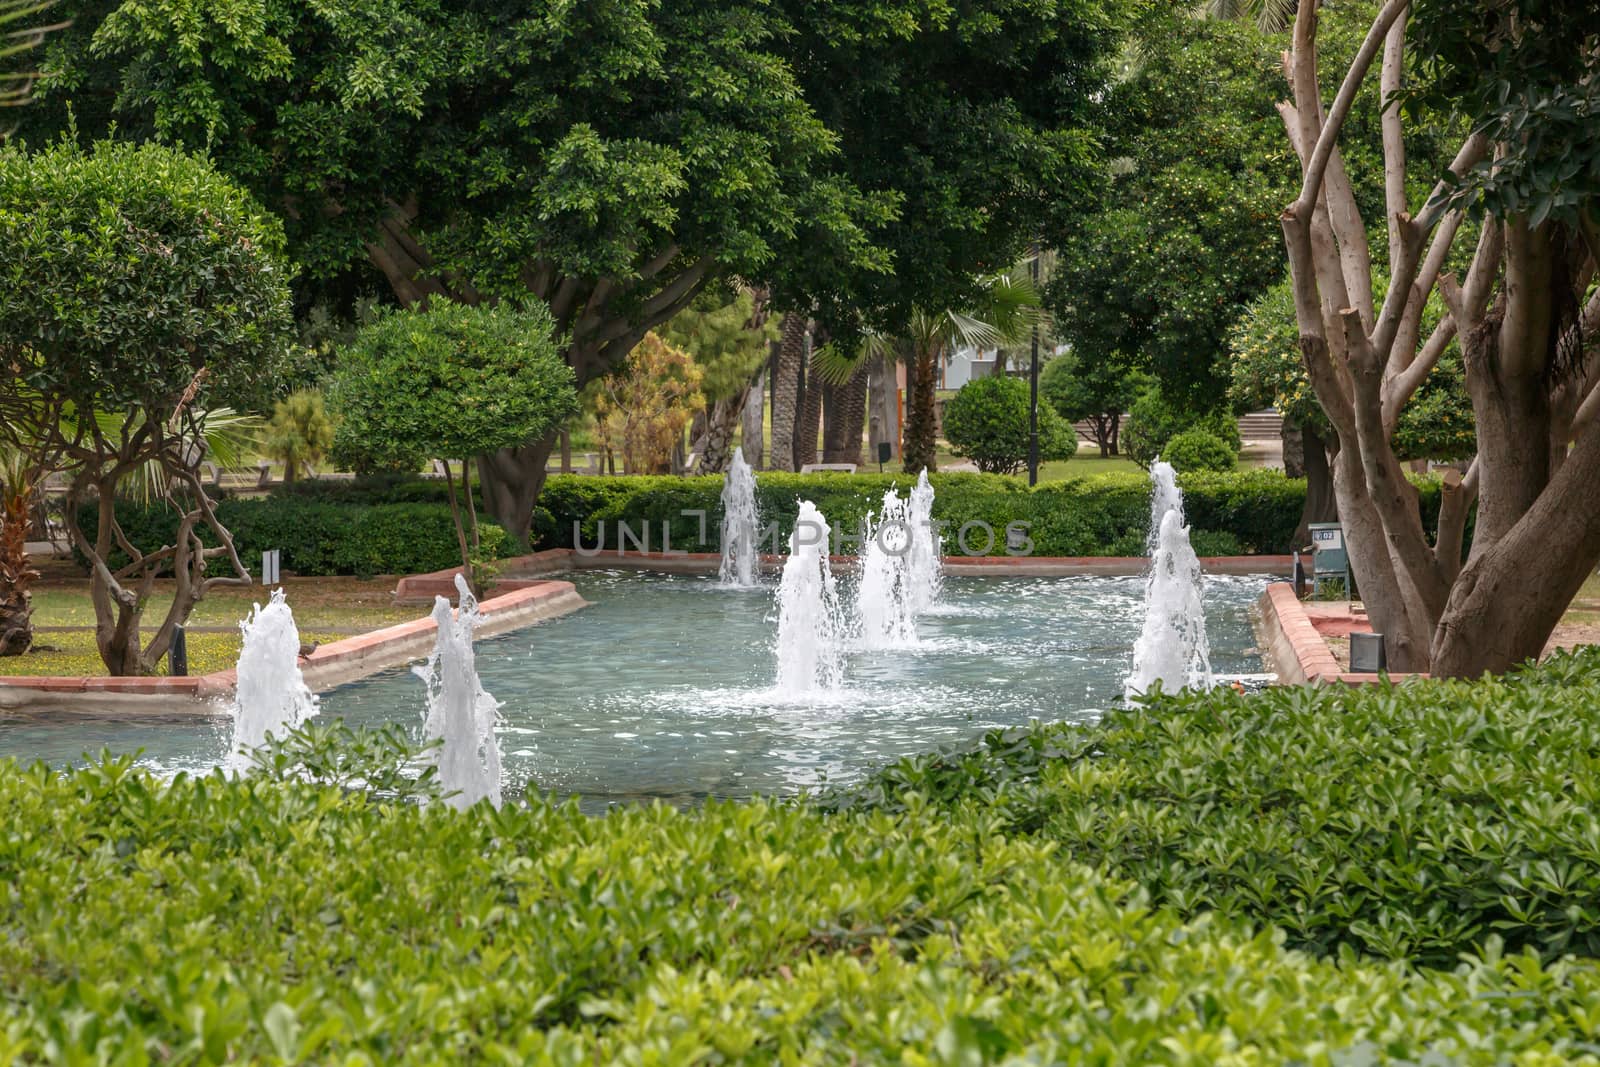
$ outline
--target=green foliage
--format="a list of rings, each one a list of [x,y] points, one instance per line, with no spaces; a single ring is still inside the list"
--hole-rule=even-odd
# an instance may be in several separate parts
[[[47,403],[74,405],[78,413],[137,411],[168,419],[202,366],[207,369],[198,395],[202,406],[253,407],[263,396],[288,348],[290,307],[281,228],[238,187],[204,161],[163,146],[100,142],[88,150],[63,142],[31,154],[13,147],[0,151],[0,338],[8,362],[0,381],[0,401],[22,404],[30,394]]]
[[[1227,442],[1204,429],[1190,429],[1175,435],[1168,441],[1161,456],[1178,471],[1231,471],[1237,466],[1238,452]]]
[[[1040,398],[1065,420],[1075,422],[1101,415],[1118,415],[1127,412],[1137,397],[1151,386],[1149,378],[1132,367],[1131,362],[1117,354],[1092,359],[1069,349],[1049,360],[1041,371],[1039,384]]]
[[[1332,440],[1334,434],[1312,390],[1300,353],[1292,287],[1285,279],[1253,301],[1230,330],[1230,395],[1236,403],[1249,407],[1273,406],[1286,418],[1313,430],[1324,440]],[[1476,452],[1474,417],[1457,342],[1452,340],[1434,369],[1402,411],[1392,443],[1399,458],[1448,460],[1469,457]],[[1442,303],[1435,294],[1424,309],[1421,336],[1427,338],[1444,314]],[[1380,277],[1375,283],[1379,298],[1388,281]]]
[[[769,357],[769,342],[778,339],[780,316],[768,314],[759,329],[748,328],[755,306],[755,296],[747,291],[734,292],[712,289],[698,297],[692,305],[655,331],[669,345],[688,354],[702,373],[699,386],[706,399],[712,401],[735,396],[748,385]]]
[[[240,557],[254,571],[264,550],[280,549],[283,571],[303,576],[406,574],[425,573],[462,565],[450,508],[443,503],[413,502],[363,504],[320,500],[314,495],[285,494],[262,498],[226,498],[217,504],[218,517],[232,534]],[[153,546],[172,543],[181,515],[167,506],[145,507],[118,501],[117,519],[134,544]],[[502,528],[486,521],[479,526],[484,559],[502,558],[515,550]],[[80,522],[90,522],[96,514],[91,504],[83,507]],[[119,566],[122,557],[113,554],[111,566]],[[208,531],[201,531],[202,541],[213,541]]]
[[[1027,464],[1029,449],[1029,387],[1023,380],[1003,375],[991,375],[968,382],[944,405],[943,432],[956,454],[972,459],[982,473],[1013,474]],[[1037,416],[1041,459],[1069,459],[1077,452],[1074,430],[1051,408],[1041,403]]]
[[[961,552],[955,534],[968,522],[986,522],[996,533],[996,542],[985,550],[980,532],[968,537],[971,548],[996,556],[1006,553],[1004,530],[1011,522],[1027,522],[1037,556],[1142,556],[1149,519],[1149,481],[1142,476],[1110,473],[1044,485],[1030,491],[1022,478],[970,473],[937,473],[929,477],[936,491],[933,517],[944,524],[947,552]],[[620,521],[636,533],[649,524],[653,550],[661,550],[660,531],[668,529],[673,550],[717,551],[722,479],[716,476],[602,478],[560,475],[549,478],[536,513],[535,534],[538,548],[597,546],[603,521],[606,552],[616,551]],[[1207,544],[1209,555],[1288,552],[1303,508],[1305,485],[1271,470],[1181,475],[1194,544]],[[801,499],[811,499],[841,532],[853,535],[887,489],[911,484],[906,475],[803,475],[766,472],[757,475],[757,501],[764,522],[776,523],[781,536],[788,536]],[[1419,482],[1424,516],[1436,515],[1439,500],[1436,482]],[[695,512],[706,513],[704,528]]]
[[[264,454],[283,463],[286,468],[286,480],[294,480],[301,466],[320,462],[333,444],[335,434],[333,421],[328,417],[322,393],[310,390],[295,392],[275,404],[273,416],[261,443]]]
[[[1582,705],[1595,681],[1592,656],[1564,691],[1557,673],[1534,681],[1425,687],[1421,692],[1285,690],[1246,699],[1225,693],[1117,715],[1103,727],[988,738],[981,753],[901,763],[845,803],[625,807],[596,819],[543,800],[464,812],[352,788],[361,773],[406,777],[330,751],[314,732],[287,745],[334,783],[298,782],[290,761],[270,760],[272,780],[156,776],[109,757],[70,772],[0,762],[0,801],[11,832],[0,837],[0,992],[9,1008],[0,1059],[93,1063],[109,1051],[195,1063],[514,1062],[566,1067],[597,1063],[1281,1063],[1593,1064],[1600,973],[1586,961],[1552,962],[1509,952],[1487,923],[1500,919],[1509,945],[1582,948],[1595,911],[1594,806],[1600,728]],[[1290,940],[1327,950],[1353,942],[1314,932],[1352,930],[1381,956],[1408,939],[1463,948],[1438,970],[1302,954],[1259,925],[1281,914]],[[382,740],[357,743],[381,758]]]
[[[1445,968],[1497,941],[1547,956],[1600,954],[1599,778],[1600,727],[1592,713],[1593,692],[1600,683],[1600,652],[1590,649],[1504,679],[1388,685],[1275,688],[1245,697],[1227,689],[1160,699],[1148,710],[1117,711],[1096,728],[1040,727],[1030,737],[992,736],[976,751],[905,760],[830,805],[921,812],[929,802],[956,811],[968,800],[1001,817],[1012,832],[1033,835],[1111,878],[1135,880],[1160,903],[1191,917],[1209,913],[1280,928],[1293,946],[1329,956],[1347,950]]]
[[[1159,388],[1145,391],[1131,406],[1122,434],[1122,447],[1124,454],[1146,469],[1159,457],[1163,457],[1169,441],[1185,431],[1197,430],[1214,436],[1237,452],[1241,446],[1237,420],[1228,410],[1221,410],[1205,413],[1197,412],[1169,401]]]
[[[435,751],[443,742],[436,741],[421,747],[412,741],[404,727],[392,722],[376,729],[350,727],[343,719],[312,720],[279,736],[269,732],[264,744],[246,753],[249,774],[257,780],[286,784],[308,782],[349,792],[359,792],[387,800],[416,801],[438,800],[445,797],[438,779]]]
[[[463,459],[536,440],[578,410],[572,372],[559,358],[550,314],[542,304],[471,307],[435,299],[426,310],[391,310],[377,315],[344,350],[332,390],[333,407],[340,418],[338,453],[345,457],[365,457],[375,469],[396,469],[413,457]]]

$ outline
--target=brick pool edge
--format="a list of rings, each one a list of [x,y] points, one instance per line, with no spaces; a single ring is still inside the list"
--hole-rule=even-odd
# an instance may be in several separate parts
[[[141,677],[0,677],[0,717],[35,715],[94,718],[115,717],[193,718],[218,716],[235,689],[235,671],[230,670],[183,678]],[[436,625],[430,617],[424,617],[323,645],[299,662],[309,687],[319,692],[425,657],[432,650]],[[555,580],[522,581],[482,602],[478,636],[493,636],[575,611],[587,604],[570,582]]]
[[[1423,677],[1427,675],[1402,673],[1351,673],[1342,668],[1325,640],[1325,634],[1347,634],[1353,631],[1371,632],[1366,620],[1349,612],[1319,607],[1314,613],[1298,599],[1291,584],[1278,582],[1269,585],[1258,602],[1254,618],[1258,647],[1271,670],[1277,673],[1279,684],[1324,684],[1341,682],[1356,685],[1377,683],[1386,678],[1395,681]]]

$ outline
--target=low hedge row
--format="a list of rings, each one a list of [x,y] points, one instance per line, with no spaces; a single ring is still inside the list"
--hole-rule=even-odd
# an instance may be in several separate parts
[[[1104,474],[1028,488],[1021,478],[953,472],[931,476],[935,492],[934,518],[947,524],[947,551],[962,551],[956,540],[961,525],[976,521],[987,523],[997,534],[992,545],[975,529],[967,540],[971,554],[1005,554],[1004,527],[1016,521],[1029,524],[1034,556],[1142,556],[1149,523],[1149,481],[1140,474]],[[596,546],[604,529],[606,549],[616,548],[620,522],[636,533],[648,527],[654,549],[660,550],[665,530],[674,549],[717,551],[723,478],[644,476],[614,477],[554,476],[548,480],[535,513],[535,534],[540,548]],[[1305,484],[1273,470],[1182,475],[1192,543],[1201,556],[1289,552],[1303,507]],[[907,489],[911,481],[905,475],[763,473],[757,477],[757,497],[763,523],[776,522],[783,537],[791,527],[799,499],[810,499],[834,525],[852,534],[889,488]],[[1439,505],[1437,482],[1420,481],[1424,518],[1430,525]],[[703,530],[695,511],[707,514]]]
[[[280,549],[282,570],[303,576],[371,575],[422,573],[460,566],[460,554],[449,506],[435,503],[352,504],[327,502],[311,496],[277,495],[263,498],[227,498],[217,503],[218,518],[231,533],[241,558],[254,574],[259,568],[262,551]],[[132,543],[144,550],[171,543],[180,517],[167,507],[142,507],[119,501],[116,514]],[[509,540],[500,526],[480,523],[480,535],[485,551],[495,558],[510,553]],[[80,512],[80,523],[92,531],[96,505],[88,504]],[[207,530],[202,539],[214,543]]]
[[[623,808],[597,819],[541,801],[461,812],[311,784],[152,775],[111,759],[65,773],[0,761],[0,930],[0,1062],[100,1063],[603,1064],[1060,1063],[1598,1063],[1600,979],[1594,968],[1487,950],[1438,973],[1289,951],[1278,936],[1221,919],[1187,921],[1133,885],[1066,862],[1050,841],[1010,835],[978,797],[945,807],[906,795],[898,809],[823,813],[804,805],[714,804],[687,814],[663,806]]]
[[[1600,680],[1600,649],[1590,649],[1501,680],[1364,687],[1277,688],[1243,697],[1228,690],[1163,699],[1155,709],[1115,713],[1092,730],[1046,727],[1019,734],[995,734],[975,749],[904,761],[825,804],[839,810],[910,811],[981,803],[1014,834],[1046,844],[1113,879],[1131,879],[1186,917],[1209,913],[1279,927],[1293,946],[1328,955],[1344,949],[1446,968],[1495,939],[1551,958],[1566,953],[1600,957],[1600,721],[1592,712]]]

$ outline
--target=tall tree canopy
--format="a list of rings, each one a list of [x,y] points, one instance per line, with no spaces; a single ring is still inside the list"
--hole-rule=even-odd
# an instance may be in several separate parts
[[[62,127],[70,101],[81,129],[209,146],[218,163],[284,216],[294,255],[311,274],[332,274],[359,260],[372,263],[403,301],[530,293],[548,304],[580,385],[618,365],[650,328],[667,320],[719,273],[771,280],[785,307],[867,306],[892,317],[940,286],[964,286],[978,258],[1005,262],[1057,197],[1081,187],[1102,53],[1114,42],[1101,0],[936,2],[911,9],[875,2],[640,0],[580,4],[359,0],[334,5],[288,0],[246,6],[169,0],[88,3],[48,55],[52,80],[31,128]],[[526,532],[549,444],[502,452],[482,462],[490,506],[514,535]]]

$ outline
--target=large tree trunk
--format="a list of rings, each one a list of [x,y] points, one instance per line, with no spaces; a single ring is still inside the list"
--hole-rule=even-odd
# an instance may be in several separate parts
[[[1299,428],[1301,476],[1305,477],[1307,486],[1301,517],[1294,536],[1293,547],[1305,547],[1310,541],[1309,525],[1313,523],[1328,523],[1338,521],[1338,508],[1334,482],[1329,457],[1329,446],[1311,429]]]
[[[30,583],[39,575],[31,568],[26,549],[33,493],[32,487],[6,485],[0,489],[0,657],[22,655],[32,646]]]
[[[828,386],[825,398],[826,420],[824,438],[824,463],[862,465],[862,437],[866,414],[867,391],[870,374],[870,367],[864,361],[857,366],[849,379],[844,384]]]
[[[764,425],[766,385],[768,377],[767,371],[763,370],[747,394],[742,412],[741,447],[746,463],[756,470],[764,469]]]
[[[911,359],[907,363],[907,411],[902,469],[909,474],[936,470],[936,453],[937,433],[935,408],[936,396],[936,362],[940,354],[934,345],[913,348]]]
[[[546,465],[557,444],[559,432],[552,432],[546,438],[528,445],[499,451],[477,459],[481,489],[486,509],[519,547],[528,548],[534,507],[546,479]]]
[[[699,473],[725,473],[731,461],[735,432],[739,425],[739,419],[750,390],[746,389],[735,395],[714,401],[706,416],[704,434],[694,447],[701,455]]]
[[[771,470],[795,471],[794,456],[800,380],[804,369],[806,322],[804,315],[789,312],[784,316],[772,384]]]

